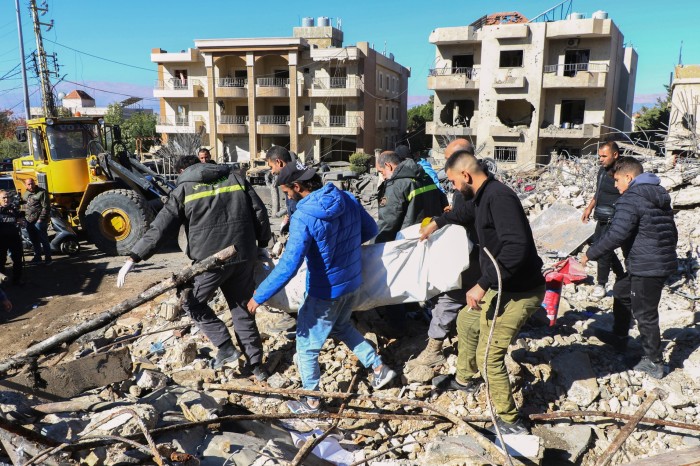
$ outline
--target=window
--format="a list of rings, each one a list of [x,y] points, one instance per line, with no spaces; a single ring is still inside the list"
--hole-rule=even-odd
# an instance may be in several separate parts
[[[566,50],[565,55],[564,76],[574,77],[578,71],[588,71],[589,60],[590,54],[590,50]]]
[[[48,126],[46,131],[50,150],[51,159],[56,160],[60,160],[80,158],[86,158],[88,154],[88,145],[93,141],[99,142],[99,132],[96,124],[81,124],[60,124]]]
[[[377,121],[381,121],[382,119],[382,107],[381,104],[378,108],[378,114]]]
[[[474,62],[473,55],[454,55],[452,58],[452,74],[465,74],[469,70],[473,68]]]
[[[383,89],[383,76],[380,72],[379,75],[379,89]]]
[[[310,110],[310,106],[309,105],[305,105],[304,107],[304,111],[307,112],[311,111]]]
[[[576,125],[584,123],[585,106],[585,100],[562,100],[561,109],[560,122],[561,124],[568,123],[572,125],[576,124]]]
[[[523,50],[511,50],[509,51],[501,51],[500,54],[499,66],[502,68],[517,67],[523,67]]]
[[[505,146],[496,146],[494,149],[494,157],[497,162],[514,163],[517,161],[517,147]]]

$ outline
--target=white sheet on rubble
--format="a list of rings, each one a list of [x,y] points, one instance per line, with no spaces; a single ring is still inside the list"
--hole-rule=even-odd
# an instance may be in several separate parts
[[[361,246],[363,282],[358,292],[360,297],[356,311],[373,309],[377,307],[395,304],[425,301],[441,293],[461,287],[461,273],[469,267],[469,254],[473,246],[464,228],[454,225],[449,225],[437,231],[426,241],[418,241],[419,225],[414,225],[403,230],[398,234],[402,239],[386,243]],[[266,305],[288,312],[297,312],[304,300],[306,290],[307,268],[305,262],[286,287],[269,300]],[[255,273],[256,285],[259,285],[275,266],[275,261],[268,259],[258,261]]]

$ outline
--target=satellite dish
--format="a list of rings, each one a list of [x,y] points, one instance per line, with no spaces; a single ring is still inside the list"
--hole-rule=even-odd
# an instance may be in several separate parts
[[[58,98],[61,100],[62,100],[65,98],[66,94],[63,92],[59,92],[58,94]]]

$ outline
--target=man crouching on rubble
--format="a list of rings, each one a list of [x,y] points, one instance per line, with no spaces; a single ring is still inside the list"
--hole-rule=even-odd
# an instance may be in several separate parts
[[[620,351],[626,350],[629,328],[633,314],[636,319],[645,356],[632,369],[645,372],[658,380],[664,376],[663,355],[661,345],[658,307],[663,287],[668,277],[677,270],[676,248],[678,237],[669,194],[660,184],[660,180],[655,174],[643,173],[643,164],[631,157],[620,157],[613,168],[615,185],[621,195],[615,205],[615,212],[608,232],[588,249],[582,260],[584,265],[590,260],[596,260],[621,246],[625,259],[628,275],[617,280],[613,289],[614,300],[613,307],[614,322],[612,335],[599,331],[595,334],[604,342],[611,343]]]
[[[183,309],[218,349],[216,356],[210,363],[216,369],[239,358],[240,354],[234,346],[228,329],[207,303],[213,296],[217,288],[221,289],[233,318],[234,332],[247,359],[248,367],[259,381],[267,379],[267,374],[261,365],[263,353],[261,339],[254,318],[244,309],[254,290],[254,268],[257,257],[257,246],[266,247],[271,237],[270,224],[265,206],[247,181],[225,165],[203,163],[195,156],[184,156],[178,160],[176,168],[180,173],[177,183],[166,204],[153,221],[149,229],[133,248],[129,257],[119,273],[117,286],[123,286],[127,274],[135,264],[152,256],[169,232],[177,232],[180,225],[184,223],[187,233],[187,256],[196,262],[200,261],[231,245],[237,250],[236,255],[224,266],[196,276],[192,287],[183,289],[181,299]]]
[[[279,174],[277,182],[287,196],[298,201],[297,208],[290,221],[290,233],[286,248],[278,264],[270,274],[258,287],[247,306],[251,314],[286,285],[294,277],[305,258],[308,266],[306,298],[298,313],[296,337],[297,362],[303,388],[307,390],[317,390],[319,386],[320,370],[318,359],[321,348],[329,336],[339,339],[351,349],[366,368],[373,367],[372,387],[377,390],[388,384],[396,375],[381,359],[369,342],[353,327],[350,318],[362,280],[360,245],[376,236],[378,229],[376,223],[352,196],[329,183],[324,186],[318,173],[298,162],[285,165]],[[306,397],[298,401],[288,401],[288,408],[295,413],[314,413],[322,411],[319,398]]]
[[[481,276],[473,287],[466,294],[467,306],[461,310],[457,318],[458,348],[457,372],[455,378],[446,379],[448,389],[474,392],[478,386],[474,378],[484,366],[487,342],[494,315],[499,288],[497,270],[485,251],[489,250],[494,256],[498,264],[502,280],[501,303],[487,360],[487,375],[494,406],[498,415],[497,424],[502,434],[520,434],[528,432],[520,419],[513,397],[505,362],[505,357],[510,344],[529,317],[540,307],[545,291],[545,281],[541,271],[542,261],[537,253],[530,226],[519,199],[512,190],[497,180],[484,169],[477,158],[467,150],[460,150],[453,153],[446,163],[446,175],[466,201],[473,200],[475,227],[480,248],[480,262]],[[475,338],[471,323],[473,310],[480,311],[478,337]],[[475,352],[476,358],[462,357]]]

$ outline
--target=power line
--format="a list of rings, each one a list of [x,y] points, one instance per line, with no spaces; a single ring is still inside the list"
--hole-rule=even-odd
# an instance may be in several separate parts
[[[130,97],[138,97],[144,100],[158,101],[161,99],[154,98],[135,96],[132,94],[128,94],[111,91],[106,90],[86,85],[76,82],[68,80],[64,80],[64,82],[70,83],[75,85],[93,90],[97,91],[102,92],[118,95]]]
[[[59,46],[73,51],[82,54],[98,59],[109,62],[129,67],[142,70],[153,72],[157,73],[157,70],[150,69],[117,61],[109,59],[92,54],[61,44],[49,39],[44,39],[47,41]]]

